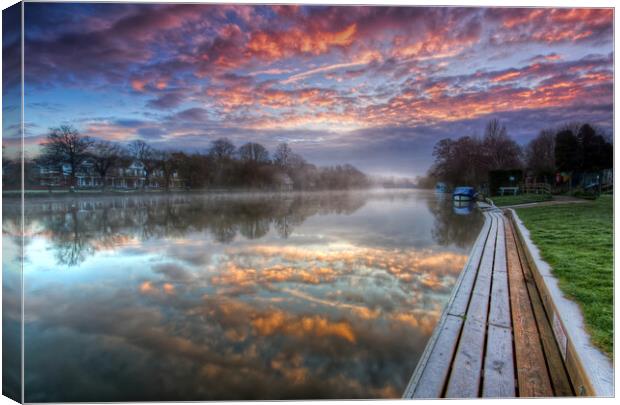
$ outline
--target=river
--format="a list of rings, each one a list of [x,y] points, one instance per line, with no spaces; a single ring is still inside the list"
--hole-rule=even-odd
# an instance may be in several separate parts
[[[484,219],[477,211],[454,210],[449,199],[425,190],[372,191],[272,194],[199,195],[195,194],[63,198],[40,197],[27,199],[25,215],[24,316],[25,401],[29,402],[343,398],[397,398],[401,395],[434,328]],[[3,272],[9,288],[16,288],[19,253],[19,204],[7,198],[4,202],[3,233]],[[19,306],[5,299],[7,337],[19,327]]]

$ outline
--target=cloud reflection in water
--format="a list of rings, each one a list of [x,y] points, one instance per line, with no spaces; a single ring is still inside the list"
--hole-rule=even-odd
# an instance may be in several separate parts
[[[424,192],[391,193],[337,193],[247,198],[211,198],[198,196],[144,197],[75,202],[32,201],[28,206],[28,263],[26,267],[26,401],[176,400],[399,397],[429,337],[481,223],[480,216],[457,217],[432,195]],[[450,240],[436,237],[440,234],[463,238]],[[8,214],[2,226],[8,229],[11,219]]]

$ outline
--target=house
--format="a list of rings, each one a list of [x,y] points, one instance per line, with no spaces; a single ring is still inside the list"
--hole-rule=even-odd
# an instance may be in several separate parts
[[[278,173],[276,176],[276,184],[279,191],[292,191],[293,189],[294,183],[290,176],[286,173]]]
[[[140,189],[144,187],[151,189],[158,189],[163,187],[163,172],[160,170],[155,170],[149,177],[148,186],[146,183],[146,171],[142,163],[134,160],[129,165],[111,168],[104,179],[96,172],[94,161],[88,158],[78,167],[75,174],[76,182],[76,187],[80,189],[95,189],[102,188],[105,182],[106,188],[125,190]],[[71,166],[66,163],[58,165],[38,164],[38,173],[39,185],[45,187],[71,187]],[[182,187],[182,181],[175,172],[172,176],[171,183],[171,188]]]

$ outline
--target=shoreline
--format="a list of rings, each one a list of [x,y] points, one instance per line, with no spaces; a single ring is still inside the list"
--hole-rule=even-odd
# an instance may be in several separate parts
[[[129,191],[107,190],[80,190],[72,192],[65,190],[55,190],[51,193],[46,190],[27,190],[22,194],[27,199],[33,200],[56,199],[81,199],[131,197],[183,197],[202,196],[212,198],[225,197],[229,198],[262,197],[320,194],[324,194],[367,193],[390,193],[397,194],[411,192],[425,192],[429,190],[417,188],[386,188],[373,187],[365,188],[334,190],[329,189],[303,190],[228,189],[183,190],[179,189],[166,190],[133,190]],[[2,190],[2,197],[9,201],[19,201],[22,196],[21,190]]]

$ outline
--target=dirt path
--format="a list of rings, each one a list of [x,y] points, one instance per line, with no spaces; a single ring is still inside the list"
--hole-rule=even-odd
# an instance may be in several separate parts
[[[506,208],[525,208],[541,206],[547,206],[568,204],[577,203],[585,203],[591,200],[582,199],[570,196],[554,196],[553,200],[549,201],[535,202],[531,203],[517,204],[498,207],[503,209]]]

